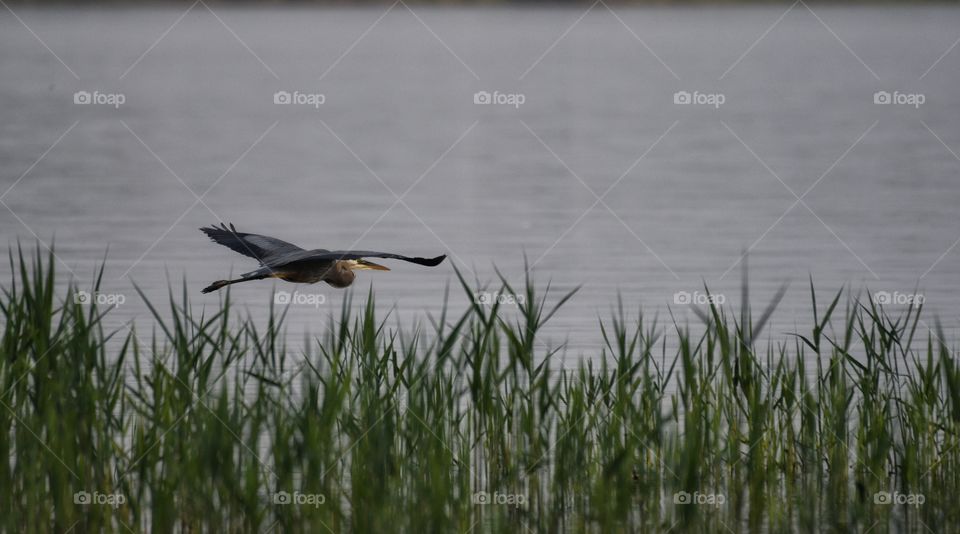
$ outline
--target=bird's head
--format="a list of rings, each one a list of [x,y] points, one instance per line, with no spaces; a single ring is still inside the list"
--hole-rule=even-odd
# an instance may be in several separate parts
[[[345,262],[350,270],[374,270],[387,271],[391,270],[388,267],[365,260],[348,260]]]

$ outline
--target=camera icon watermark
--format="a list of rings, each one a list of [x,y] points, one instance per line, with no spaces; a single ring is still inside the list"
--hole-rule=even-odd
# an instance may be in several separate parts
[[[111,506],[115,508],[119,507],[127,502],[125,495],[121,493],[101,493],[97,491],[89,492],[82,490],[74,493],[73,498],[74,505],[104,505]]]
[[[905,505],[918,507],[925,503],[925,494],[907,494],[896,492],[879,491],[874,494],[874,504],[881,505]]]
[[[706,505],[718,507],[726,503],[726,495],[721,493],[716,494],[712,493],[702,493],[695,491],[692,493],[684,491],[680,491],[673,494],[673,503],[679,505]]]
[[[479,91],[474,94],[473,99],[475,105],[510,105],[518,108],[525,103],[526,99],[525,94],[521,93],[502,93],[498,91],[489,92],[487,91]]]
[[[702,93],[698,91],[691,92],[685,91],[679,91],[673,94],[673,102],[677,105],[705,105],[712,106],[717,109],[726,102],[725,94],[721,93]]]
[[[879,305],[904,305],[912,307],[920,307],[925,301],[924,295],[919,293],[905,293],[897,291],[892,292],[880,291],[873,294],[872,299],[874,304]]]
[[[95,304],[103,306],[119,306],[124,304],[126,300],[126,296],[121,293],[107,293],[95,292],[91,293],[83,290],[79,290],[74,293],[73,299],[75,304],[80,304],[84,305]]]
[[[289,92],[281,90],[274,93],[273,98],[274,105],[305,105],[312,106],[317,109],[326,102],[325,94],[319,93],[305,93],[298,91]]]
[[[724,294],[712,294],[702,293],[698,291],[690,292],[684,291],[680,291],[673,294],[673,302],[677,305],[710,305],[708,304],[722,305],[726,302],[726,298]]]
[[[325,503],[326,499],[324,494],[314,493],[302,493],[296,490],[292,493],[284,491],[279,491],[272,494],[272,502],[276,505],[305,505],[317,508]]]
[[[925,103],[926,99],[925,94],[921,93],[902,93],[898,91],[891,92],[885,91],[876,91],[873,96],[873,103],[879,105],[909,105],[918,108]]]
[[[492,494],[484,491],[480,491],[472,494],[472,503],[476,505],[502,505],[519,506],[527,504],[527,497],[523,494],[504,493],[494,492]]]
[[[126,102],[126,96],[122,93],[102,93],[98,91],[89,92],[81,90],[74,93],[73,98],[74,104],[81,105],[109,105],[117,109]]]

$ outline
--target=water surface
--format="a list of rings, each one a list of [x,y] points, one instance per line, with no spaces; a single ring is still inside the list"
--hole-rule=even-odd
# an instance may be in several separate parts
[[[749,248],[753,295],[761,303],[783,282],[792,282],[771,331],[779,335],[809,317],[808,275],[826,294],[844,286],[904,296],[922,291],[928,311],[952,330],[958,320],[960,149],[960,50],[949,50],[959,36],[960,10],[944,7],[806,7],[626,8],[455,9],[397,5],[352,9],[243,9],[199,6],[156,9],[14,9],[29,30],[8,12],[0,14],[0,165],[0,227],[7,242],[55,239],[60,267],[88,288],[96,265],[110,247],[104,290],[127,298],[108,320],[112,327],[147,318],[131,283],[136,282],[151,298],[164,300],[168,285],[186,279],[197,305],[213,306],[218,296],[198,294],[209,281],[253,269],[255,262],[209,242],[196,228],[222,220],[309,247],[380,249],[420,255],[449,254],[451,262],[433,270],[397,263],[391,273],[361,273],[357,298],[372,284],[379,302],[405,324],[440,311],[445,285],[453,285],[453,307],[465,306],[450,264],[482,282],[495,280],[494,265],[517,284],[527,264],[558,293],[583,286],[546,331],[545,343],[568,342],[567,362],[597,354],[598,323],[621,293],[627,308],[696,320],[673,296],[708,285],[734,305],[739,293],[739,258]],[[346,293],[323,285],[299,288],[324,303],[290,307],[290,332],[320,332]],[[255,316],[265,313],[272,290],[294,287],[263,282],[234,286],[235,299]],[[77,90],[125,96],[120,107],[74,104]],[[277,91],[325,95],[320,106],[273,104]],[[874,104],[876,91],[924,95],[921,106]],[[523,105],[476,105],[478,91],[523,94]],[[677,91],[723,96],[723,105],[676,105]]]

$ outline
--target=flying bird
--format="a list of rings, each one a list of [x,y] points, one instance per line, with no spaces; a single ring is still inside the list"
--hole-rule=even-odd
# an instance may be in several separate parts
[[[261,265],[259,269],[243,274],[237,279],[215,281],[201,292],[209,293],[231,284],[270,278],[277,278],[289,282],[310,284],[323,281],[334,287],[343,288],[350,286],[354,280],[356,270],[373,270],[390,271],[388,267],[364,260],[369,257],[396,259],[432,267],[440,264],[447,257],[443,255],[432,258],[410,257],[397,254],[371,251],[331,251],[324,249],[307,250],[276,238],[257,234],[237,232],[232,223],[228,226],[223,223],[219,226],[199,228],[215,242],[259,261]]]

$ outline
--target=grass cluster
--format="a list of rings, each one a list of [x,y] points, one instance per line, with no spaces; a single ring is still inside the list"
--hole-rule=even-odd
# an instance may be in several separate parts
[[[527,279],[521,289],[503,282],[501,290],[523,304],[508,313],[497,304],[474,304],[457,316],[447,312],[411,329],[391,328],[376,312],[372,293],[361,310],[347,300],[322,336],[293,351],[284,344],[282,309],[260,322],[238,316],[226,296],[214,312],[195,314],[185,289],[161,309],[152,306],[151,328],[104,332],[102,308],[57,292],[52,257],[11,254],[13,278],[0,297],[0,511],[0,531],[311,532],[610,532],[957,531],[960,527],[960,368],[941,335],[922,326],[919,308],[894,316],[864,299],[838,294],[819,301],[811,282],[812,331],[762,343],[756,342],[773,306],[760,315],[708,306],[700,311],[702,325],[657,324],[614,305],[611,318],[600,323],[605,344],[574,369],[560,369],[536,335],[571,295],[551,295]],[[460,277],[464,292],[478,291]]]

